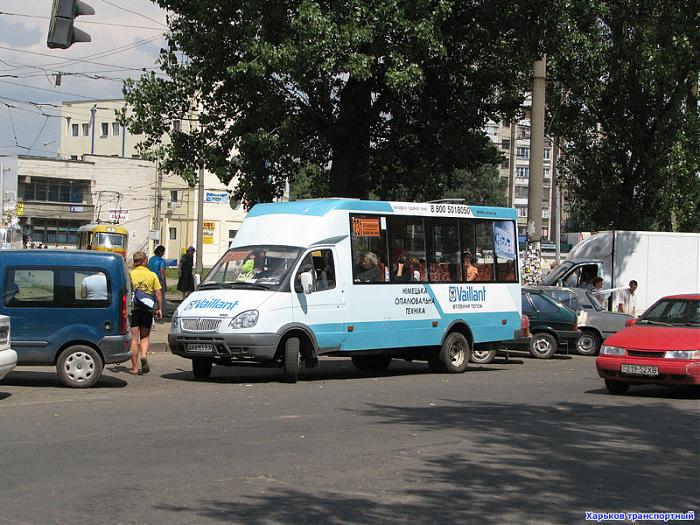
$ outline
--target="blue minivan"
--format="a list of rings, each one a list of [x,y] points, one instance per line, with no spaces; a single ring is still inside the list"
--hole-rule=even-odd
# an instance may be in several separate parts
[[[0,314],[9,316],[12,324],[11,345],[17,353],[17,365],[45,365],[56,366],[59,378],[65,386],[81,388],[93,386],[99,379],[105,364],[123,362],[130,359],[129,315],[131,287],[129,275],[124,260],[120,255],[107,252],[52,250],[13,250],[0,252]]]

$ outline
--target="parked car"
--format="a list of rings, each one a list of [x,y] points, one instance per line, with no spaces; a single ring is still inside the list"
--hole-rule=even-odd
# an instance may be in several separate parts
[[[2,295],[0,314],[9,315],[12,321],[11,344],[17,353],[17,365],[43,365],[56,366],[59,378],[67,387],[91,387],[98,381],[105,364],[123,362],[130,358],[128,318],[130,303],[130,281],[124,261],[120,255],[108,252],[51,250],[42,251],[17,250],[3,252],[0,261],[0,288]]]
[[[529,331],[532,336],[530,339],[524,338],[504,343],[505,348],[515,350],[529,350],[534,357],[542,359],[552,358],[560,347],[575,348],[580,332],[577,327],[577,315],[572,311],[537,288],[522,288],[521,296],[522,302],[522,313],[529,318]]]
[[[10,326],[10,318],[0,314],[0,381],[4,378],[8,372],[12,370],[16,366],[17,356],[16,352],[10,348],[10,337],[11,333]]]
[[[576,352],[582,355],[597,355],[603,340],[608,337],[625,328],[626,322],[634,316],[617,312],[609,312],[594,296],[590,290],[582,288],[569,288],[550,286],[538,286],[542,291],[577,314],[577,324],[581,334],[576,343]]]
[[[700,294],[684,294],[664,297],[655,303],[636,320],[629,321],[630,326],[605,340],[601,348],[600,354],[596,359],[596,366],[599,376],[604,379],[607,390],[613,394],[625,394],[631,385],[644,384],[677,385],[700,385]]]
[[[497,355],[499,348],[503,346],[503,343],[494,343],[496,344],[475,345],[472,351],[470,361],[477,364],[488,364],[492,362]],[[523,342],[532,339],[529,330],[529,319],[526,314],[521,316],[521,336],[518,340]]]

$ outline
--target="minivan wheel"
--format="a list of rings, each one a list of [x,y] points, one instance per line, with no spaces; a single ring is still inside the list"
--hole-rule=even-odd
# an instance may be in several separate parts
[[[577,353],[581,355],[593,356],[598,354],[602,341],[601,337],[595,332],[591,330],[582,330],[582,334],[577,341],[576,348]]]
[[[300,340],[296,337],[291,337],[286,340],[283,364],[283,382],[288,383],[296,383],[298,379],[300,367]]]
[[[59,378],[65,386],[73,388],[88,388],[94,386],[101,376],[103,368],[103,363],[101,358],[97,351],[90,347],[82,345],[75,345],[65,349],[58,358],[56,367]]]
[[[606,388],[610,394],[618,395],[622,395],[626,394],[629,388],[629,384],[624,382],[605,379],[605,384]]]
[[[541,359],[549,359],[555,355],[557,348],[557,342],[554,336],[545,332],[542,332],[533,334],[530,346],[530,352],[532,356]]]
[[[445,339],[441,348],[429,359],[429,363],[431,370],[438,372],[457,373],[464,372],[467,368],[471,355],[471,349],[467,338],[462,334],[458,332],[451,332]]]
[[[497,350],[495,349],[488,350],[484,349],[474,349],[472,351],[471,362],[479,364],[488,364],[494,361],[497,354]]]
[[[200,358],[192,358],[192,366],[193,374],[196,379],[200,379],[204,380],[209,378],[211,374],[213,365],[213,360],[208,358],[198,357]]]
[[[376,355],[360,355],[351,357],[353,364],[357,369],[362,371],[379,372],[386,370],[390,364],[392,359],[392,356]]]

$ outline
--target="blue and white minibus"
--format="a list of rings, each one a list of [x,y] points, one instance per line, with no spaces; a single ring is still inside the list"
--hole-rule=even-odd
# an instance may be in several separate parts
[[[495,343],[520,337],[521,307],[515,209],[435,202],[424,203],[323,199],[256,205],[250,210],[230,248],[207,275],[196,291],[185,299],[174,314],[168,340],[172,353],[191,359],[195,378],[208,378],[214,365],[253,364],[282,367],[285,382],[297,382],[300,367],[317,368],[319,355],[348,356],[359,370],[382,371],[396,358],[427,361],[432,370],[452,373],[465,371],[474,348],[485,348]]]

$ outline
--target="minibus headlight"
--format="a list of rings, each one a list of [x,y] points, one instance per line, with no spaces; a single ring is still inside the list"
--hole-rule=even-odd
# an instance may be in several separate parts
[[[171,326],[173,330],[177,330],[179,327],[179,317],[176,310],[172,317]]]
[[[241,328],[249,328],[255,326],[258,320],[259,314],[258,310],[249,310],[241,313],[232,319],[229,325],[230,328],[238,329]]]

